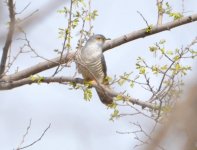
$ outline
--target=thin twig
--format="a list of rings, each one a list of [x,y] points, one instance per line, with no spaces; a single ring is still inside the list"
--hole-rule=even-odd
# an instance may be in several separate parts
[[[185,2],[186,1],[182,0],[182,15],[184,15],[185,11],[185,5],[184,7]]]
[[[23,143],[24,143],[25,139],[27,136],[31,127],[31,120],[30,118],[29,124],[24,135],[23,136],[21,141],[17,149],[18,150],[19,150]]]
[[[68,24],[66,30],[68,30],[68,32],[65,32],[65,34],[62,48],[60,56],[60,60],[59,60],[60,62],[62,58],[65,50],[66,48],[66,43],[67,41],[70,45],[71,30],[72,24],[72,14],[73,4],[73,0],[71,0],[70,3],[69,15]],[[60,65],[58,65],[55,71],[52,76],[54,77],[59,71]],[[67,55],[69,52],[69,48],[67,51]]]
[[[20,49],[17,53],[13,58],[11,61],[10,57],[12,56],[9,56],[9,59],[6,70],[5,69],[5,74],[9,72],[10,68],[12,67],[14,63],[17,59],[21,53],[24,53],[23,50],[25,46],[24,44],[21,48],[20,46]]]
[[[29,2],[20,12],[16,12],[16,14],[21,14],[30,6],[31,2]]]
[[[89,15],[89,34],[90,36],[92,31],[91,18],[91,0],[88,1],[89,11],[88,9]]]
[[[54,10],[68,1],[69,0],[64,0],[66,1],[52,1],[48,2],[42,9],[39,10],[43,10],[38,14],[31,17],[32,18],[27,17],[25,18],[29,18],[24,20],[26,21],[18,22],[17,21],[17,26],[19,26],[24,29],[28,27],[29,28],[34,27],[35,24],[39,24],[41,20],[43,20],[50,16],[51,13],[55,11]],[[2,32],[0,36],[0,40],[1,42],[4,38],[5,40],[6,33],[4,32],[3,33]],[[17,35],[21,32],[16,30],[15,33],[15,35]],[[37,12],[37,11],[38,10],[34,11]]]
[[[147,26],[148,28],[149,26],[148,22],[142,14],[141,12],[137,11],[137,12],[142,18],[145,22]]]
[[[33,16],[38,12],[39,12],[39,9],[38,9],[36,10],[35,10],[28,15],[23,18],[19,21],[18,20],[17,25],[19,25],[21,28],[20,24],[24,22]]]
[[[25,149],[32,146],[41,140],[42,140],[43,137],[50,127],[51,125],[50,123],[48,127],[47,127],[39,138],[30,144],[27,145],[19,148],[16,150],[20,150]]]

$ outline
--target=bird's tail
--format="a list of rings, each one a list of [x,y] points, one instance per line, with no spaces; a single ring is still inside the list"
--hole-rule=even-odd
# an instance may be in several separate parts
[[[112,104],[113,102],[113,98],[107,94],[104,90],[100,89],[96,89],[98,95],[102,103],[104,103],[106,105]]]

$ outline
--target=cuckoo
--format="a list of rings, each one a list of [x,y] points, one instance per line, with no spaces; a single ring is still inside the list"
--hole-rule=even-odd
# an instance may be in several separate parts
[[[107,73],[107,69],[105,59],[103,53],[103,46],[106,40],[108,40],[102,35],[98,34],[90,37],[83,48],[76,53],[76,61],[78,72],[82,74],[83,78],[87,81],[97,81],[95,82],[101,84],[105,85],[106,88],[109,88],[109,84],[107,80],[106,79]],[[113,103],[113,99],[101,88],[96,88],[97,93],[102,103],[107,104],[105,105],[111,104]]]

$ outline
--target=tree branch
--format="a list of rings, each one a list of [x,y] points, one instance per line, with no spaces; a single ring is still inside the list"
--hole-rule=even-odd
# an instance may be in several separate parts
[[[121,45],[134,40],[148,36],[167,30],[169,30],[176,27],[192,22],[197,21],[197,14],[196,14],[189,16],[181,18],[181,19],[164,24],[160,26],[155,25],[155,26],[152,27],[150,32],[147,33],[145,29],[138,30],[125,35],[119,37],[107,42],[106,43],[104,46],[104,51],[106,51],[113,48]],[[58,62],[60,59],[60,57],[55,58],[50,61],[46,61],[33,66],[13,74],[3,77],[0,81],[13,81],[29,77],[30,76],[54,67],[59,65],[60,64],[66,63],[73,59],[75,54],[75,52],[71,52],[67,55],[62,55],[62,62]],[[58,63],[53,63],[56,62]]]
[[[31,79],[29,76],[28,78],[26,78],[19,80],[11,82],[1,83],[0,86],[0,90],[7,90],[11,89],[25,85],[35,83],[40,83],[38,82],[45,83],[52,83],[54,82],[58,83],[73,82],[81,84],[85,83],[84,82],[84,80],[79,78],[67,77],[35,77],[35,79]]]
[[[39,138],[30,144],[22,147],[17,148],[16,150],[20,150],[28,148],[34,145],[40,141],[41,141],[43,137],[49,129],[51,125],[50,123],[48,126],[49,127],[47,127]]]
[[[35,26],[37,24],[38,24],[45,19],[50,16],[50,14],[54,12],[58,7],[63,5],[64,4],[68,2],[68,0],[63,0],[65,1],[50,1],[44,5],[45,6],[40,9],[39,9],[40,11],[41,12],[36,15],[33,15],[34,13],[38,11],[38,10],[37,10],[32,13],[20,21],[18,21],[17,20],[16,25],[23,29],[26,28],[31,28]],[[4,39],[6,35],[5,32],[2,32],[0,36],[0,42]],[[20,32],[20,30],[16,30],[15,33],[15,35],[18,35]]]
[[[187,24],[191,22],[197,21],[197,14],[193,14],[195,15],[188,16],[181,18],[181,19],[166,23],[162,25],[158,26],[156,25],[152,27],[150,32],[147,32],[146,29],[147,28],[139,30],[129,33],[107,42],[106,43],[104,46],[104,51],[106,51],[113,48],[121,45],[134,40],[148,36],[164,31],[169,30],[182,25]]]
[[[75,53],[70,53],[67,55],[62,55],[62,58],[60,62],[59,59],[60,61],[60,57],[55,57],[57,58],[52,59],[49,61],[45,61],[41,63],[38,63],[38,64],[23,70],[13,74],[3,77],[0,81],[6,81],[6,82],[19,80],[20,79],[26,78],[32,75],[36,74],[45,70],[50,69],[54,67],[60,65],[58,64],[63,64],[67,63],[71,60],[73,59]]]
[[[33,79],[29,78],[31,77],[26,78],[16,81],[11,82],[3,83],[0,84],[0,90],[7,90],[11,89],[25,85],[35,83],[68,83],[72,82],[73,83],[84,84],[84,80],[80,78],[67,77],[63,76],[61,77],[36,77]],[[128,96],[124,96],[123,94],[116,92],[113,90],[105,87],[105,85],[98,84],[93,82],[91,86],[96,88],[104,90],[106,94],[110,95],[112,97],[117,97],[119,95],[126,101],[130,102],[130,103],[139,105],[143,108],[147,108],[145,107],[152,109],[157,110],[157,107],[154,105],[148,102],[145,102],[141,100],[132,98]]]
[[[157,26],[162,25],[163,17],[164,12],[163,7],[163,0],[157,0],[157,5],[158,13]]]
[[[25,139],[29,133],[29,131],[31,127],[31,120],[30,118],[29,125],[27,127],[25,134],[24,134],[20,143],[17,149],[18,150],[19,150],[22,145],[25,141]]]
[[[2,76],[5,70],[6,66],[7,57],[10,46],[12,42],[12,38],[14,33],[15,27],[15,14],[13,0],[9,0],[8,3],[9,13],[10,19],[9,28],[7,36],[4,47],[3,48],[3,53],[1,58],[0,71],[0,77]]]

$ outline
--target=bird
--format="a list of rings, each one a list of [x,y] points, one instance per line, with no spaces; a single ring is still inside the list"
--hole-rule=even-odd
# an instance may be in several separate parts
[[[96,83],[103,84],[106,88],[110,88],[108,80],[106,80],[107,74],[107,68],[104,55],[103,52],[103,47],[107,39],[106,37],[100,34],[96,34],[94,35],[93,35],[88,39],[83,48],[79,49],[76,54],[75,58],[78,72],[81,73],[85,81],[96,81]],[[96,88],[96,91],[102,103],[106,105],[109,105],[113,103],[113,98],[106,93],[103,89]]]

